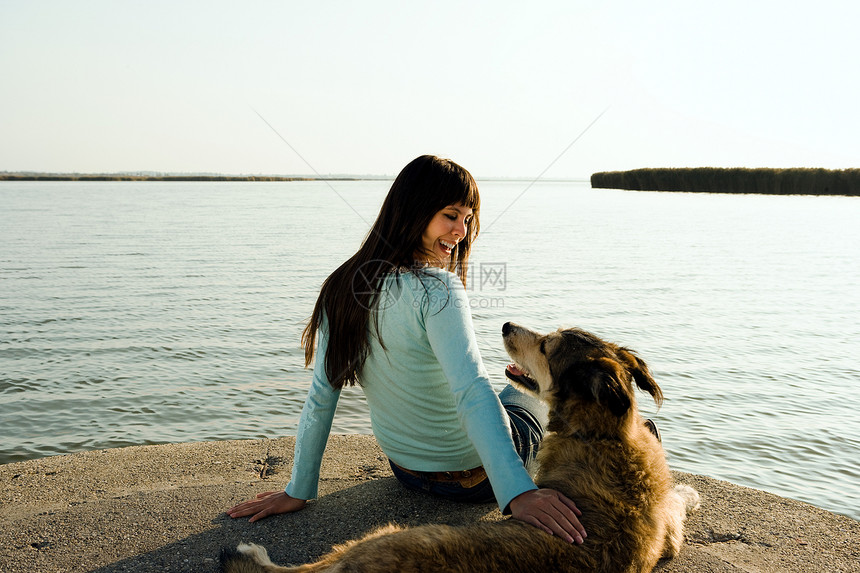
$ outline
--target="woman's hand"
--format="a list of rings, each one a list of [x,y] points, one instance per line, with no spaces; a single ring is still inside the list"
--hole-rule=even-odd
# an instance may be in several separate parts
[[[284,513],[294,512],[303,509],[308,501],[291,497],[283,491],[259,493],[254,499],[241,503],[227,510],[227,514],[233,518],[243,517],[251,515],[249,522],[254,522],[269,516]]]
[[[581,512],[571,500],[556,490],[548,489],[528,490],[514,498],[509,505],[513,517],[537,527],[570,543],[574,541],[581,544],[587,535],[584,528],[578,520]]]

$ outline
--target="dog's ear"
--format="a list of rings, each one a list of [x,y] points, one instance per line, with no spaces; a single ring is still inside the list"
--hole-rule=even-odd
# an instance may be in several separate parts
[[[647,392],[651,395],[658,407],[662,405],[663,399],[663,395],[661,389],[652,376],[646,363],[639,358],[632,350],[625,348],[620,348],[616,354],[633,378],[639,388]]]
[[[595,360],[571,365],[557,379],[559,401],[563,401],[568,396],[573,393],[595,401],[606,406],[615,416],[620,417],[628,411],[631,405],[631,399],[628,395],[621,377],[623,373],[622,366],[617,362],[606,357]]]
[[[594,392],[599,402],[607,406],[615,416],[620,417],[628,411],[631,405],[631,399],[623,381],[623,371],[620,363],[605,357],[593,361],[593,367],[600,373],[599,378],[594,380],[595,385]]]

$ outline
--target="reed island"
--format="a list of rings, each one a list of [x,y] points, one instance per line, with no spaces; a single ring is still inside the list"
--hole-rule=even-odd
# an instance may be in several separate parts
[[[647,168],[624,171],[598,172],[591,175],[591,187],[596,188],[606,188],[645,191],[664,191],[788,195],[827,195],[860,196],[860,168],[836,170],[817,168],[724,168],[702,167],[698,168]]]

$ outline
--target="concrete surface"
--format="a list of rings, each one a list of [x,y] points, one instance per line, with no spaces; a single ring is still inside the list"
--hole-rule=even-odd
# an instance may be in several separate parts
[[[335,544],[355,537],[382,524],[460,523],[503,518],[494,505],[461,505],[404,490],[391,475],[387,461],[371,435],[333,435],[322,466],[320,498],[299,513],[271,517],[253,524],[226,516],[225,509],[262,491],[281,489],[288,482],[294,438],[142,446],[53,457],[0,466],[0,572],[76,571],[118,572],[173,571],[215,572],[220,548],[248,540],[265,545],[276,562],[296,564],[312,560]],[[702,508],[687,521],[685,549],[679,558],[659,563],[655,572],[860,572],[860,522],[799,502],[702,476],[676,473],[676,480],[694,486],[702,496]]]

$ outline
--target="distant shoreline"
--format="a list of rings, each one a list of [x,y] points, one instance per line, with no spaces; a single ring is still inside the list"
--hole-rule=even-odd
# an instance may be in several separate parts
[[[263,175],[249,176],[207,175],[144,175],[122,174],[54,174],[48,173],[40,174],[0,173],[0,181],[162,181],[179,182],[183,181],[210,182],[256,182],[311,181],[350,181],[373,180],[387,180],[387,177],[371,177],[329,176],[316,177],[304,176],[267,176]]]
[[[625,171],[599,172],[591,176],[591,187],[645,191],[661,191],[793,195],[819,195],[860,196],[860,169],[833,170],[816,168],[788,168],[784,169],[764,168],[648,168]]]
[[[0,172],[0,181],[87,181],[180,182],[302,182],[323,181],[392,181],[395,176],[375,175],[338,175],[314,176],[245,175],[191,174],[182,175],[117,173],[111,174],[47,173],[15,172]],[[570,182],[589,183],[587,178],[541,178],[537,179],[522,177],[484,177],[476,176],[477,181],[510,182],[547,182],[566,183]]]

